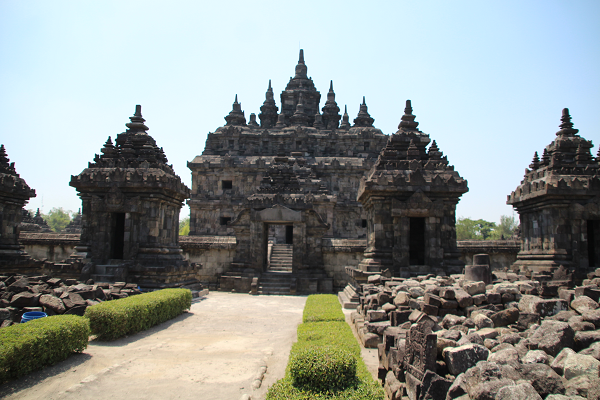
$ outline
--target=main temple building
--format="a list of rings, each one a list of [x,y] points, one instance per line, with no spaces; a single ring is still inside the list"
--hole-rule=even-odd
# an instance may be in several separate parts
[[[426,265],[437,271],[457,268],[454,210],[460,196],[467,191],[467,184],[448,163],[435,143],[428,136],[418,130],[409,100],[397,133],[390,136],[375,127],[363,96],[358,115],[351,121],[346,111],[342,114],[336,100],[332,81],[322,108],[321,95],[309,76],[301,49],[295,73],[281,94],[278,107],[270,81],[259,115],[251,114],[247,120],[236,95],[231,112],[225,118],[226,124],[208,135],[203,153],[187,164],[192,172],[192,187],[190,200],[190,236],[216,243],[231,240],[231,262],[223,260],[221,268],[213,269],[206,274],[222,273],[220,284],[222,288],[236,289],[235,278],[240,290],[245,290],[253,278],[258,278],[266,293],[269,280],[279,281],[279,286],[290,285],[299,292],[326,291],[343,286],[348,279],[346,267],[369,273],[384,269],[400,275],[422,272]],[[367,260],[363,260],[363,250],[369,249]],[[420,264],[419,268],[408,268],[412,264]]]

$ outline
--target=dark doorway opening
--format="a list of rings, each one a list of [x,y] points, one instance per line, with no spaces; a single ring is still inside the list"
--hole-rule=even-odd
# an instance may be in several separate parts
[[[411,217],[410,220],[409,243],[409,265],[425,265],[425,217]]]
[[[125,213],[113,213],[113,222],[114,226],[113,230],[111,252],[111,259],[123,259],[124,251],[124,244],[125,222]]]
[[[293,244],[293,225],[286,225],[286,244]]]
[[[588,256],[589,264],[589,268],[596,268],[600,267],[600,258],[598,253],[600,252],[600,220],[588,220],[587,223]]]

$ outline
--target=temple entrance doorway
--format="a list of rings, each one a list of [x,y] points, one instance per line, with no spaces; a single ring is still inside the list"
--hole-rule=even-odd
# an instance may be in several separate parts
[[[425,265],[425,217],[410,217],[409,244],[409,265]]]
[[[293,256],[293,225],[282,223],[272,223],[270,224],[266,224],[265,231],[267,235],[265,254],[267,255],[265,262],[265,270],[273,272],[292,272]]]
[[[589,268],[596,268],[600,267],[600,220],[587,220],[587,234],[588,252]]]
[[[123,259],[124,255],[125,214],[126,213],[112,213],[112,224],[113,228],[112,232],[111,255],[111,259]]]

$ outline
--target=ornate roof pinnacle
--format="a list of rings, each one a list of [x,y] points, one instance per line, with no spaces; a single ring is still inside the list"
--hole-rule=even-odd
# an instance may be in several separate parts
[[[413,110],[411,104],[411,100],[406,100],[406,105],[404,110],[404,114],[401,119],[401,121],[398,127],[401,130],[416,130],[419,123],[415,121],[415,117],[412,113]]]
[[[534,154],[534,156],[532,162],[529,166],[532,170],[535,170],[539,168],[540,164],[540,161],[537,150]]]
[[[346,129],[350,128],[349,119],[349,117],[347,111],[347,105],[345,105],[345,110],[342,119],[342,123],[341,123],[339,128],[342,129]]]
[[[333,89],[333,82],[334,81],[330,80],[330,85],[329,92],[332,92],[332,94],[334,90]]]
[[[142,116],[141,109],[141,105],[136,105],[136,109],[134,115],[129,118],[131,122],[126,124],[130,133],[145,133],[149,128],[144,124],[145,120]]]
[[[354,122],[355,126],[368,127],[372,127],[373,125],[374,119],[369,115],[368,110],[365,99],[365,96],[363,96],[363,101],[361,105],[360,104],[359,112],[357,116],[354,120]]]
[[[236,93],[234,102],[232,106],[232,110],[225,118],[227,125],[246,125],[245,115],[241,109],[241,103],[238,103],[238,97]]]
[[[562,109],[561,123],[559,126],[561,129],[555,134],[558,136],[562,135],[563,136],[573,136],[578,133],[578,129],[573,129],[573,124],[571,121],[571,117],[569,113],[569,109],[567,108]]]
[[[307,68],[305,64],[304,57],[303,49],[300,49],[299,60],[297,65],[295,69],[295,78],[308,79],[307,74]]]

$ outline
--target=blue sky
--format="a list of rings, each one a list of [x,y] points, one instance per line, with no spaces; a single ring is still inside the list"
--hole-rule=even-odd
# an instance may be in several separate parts
[[[293,74],[300,47],[304,49],[308,71],[324,100],[331,79],[340,108],[347,104],[351,120],[355,118],[364,95],[376,126],[388,135],[396,132],[406,99],[411,99],[420,129],[430,135],[469,185],[469,192],[461,198],[456,215],[499,222],[500,215],[512,215],[512,208],[505,204],[506,196],[517,187],[536,150],[540,152],[556,137],[562,108],[568,107],[581,136],[594,141],[594,157],[600,142],[600,9],[599,1],[391,1],[387,2],[341,1],[109,1],[0,1],[0,139],[17,171],[38,194],[27,207],[47,212],[54,206],[76,211],[81,202],[69,184],[70,176],[80,174],[109,137],[121,133],[139,103],[151,133],[183,180],[191,188],[191,174],[186,163],[203,152],[206,135],[224,124],[236,93],[248,118],[251,112],[258,113],[270,78],[279,104],[279,95]],[[181,215],[190,213],[186,204]]]

